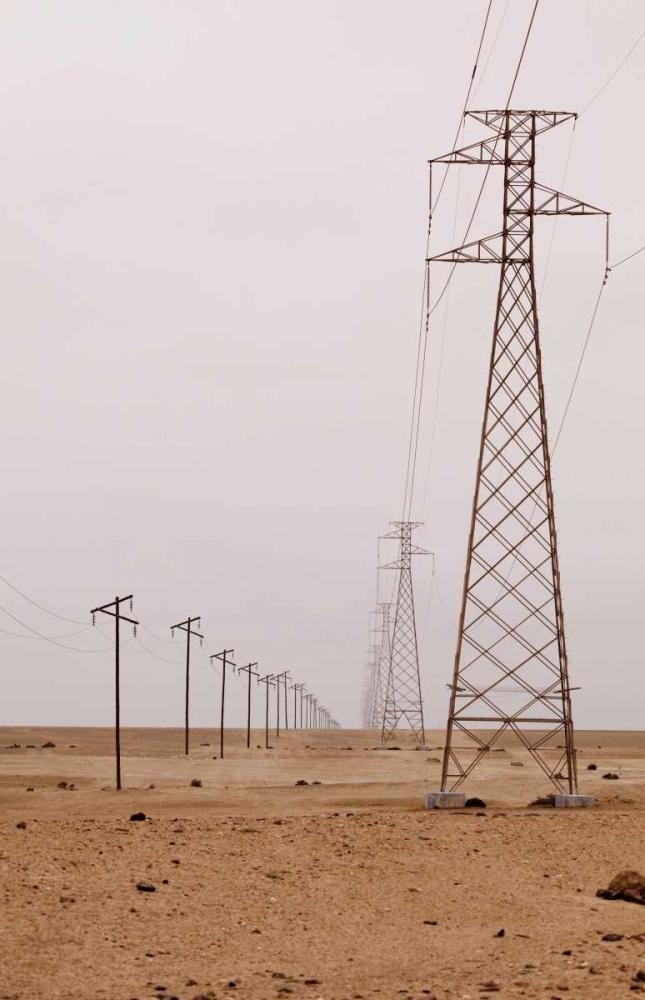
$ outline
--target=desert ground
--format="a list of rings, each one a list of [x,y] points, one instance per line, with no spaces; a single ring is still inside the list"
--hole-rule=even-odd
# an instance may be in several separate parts
[[[250,751],[240,730],[226,732],[226,757],[220,760],[218,731],[195,730],[187,759],[181,730],[123,730],[123,791],[114,791],[113,733],[108,729],[0,728],[0,999],[5,1000],[129,1000],[243,997],[342,1000],[403,998],[448,1000],[493,997],[626,999],[645,987],[645,915],[645,906],[595,897],[622,868],[645,869],[645,732],[582,732],[577,734],[581,790],[598,798],[592,810],[564,811],[529,806],[533,798],[550,790],[539,769],[511,742],[477,769],[464,790],[485,800],[486,808],[455,812],[425,811],[424,792],[438,789],[443,732],[428,733],[429,751],[416,751],[402,738],[399,752],[375,752],[377,733],[365,731],[286,732],[265,751],[263,731],[253,731]],[[617,782],[601,779],[609,771],[619,774]],[[144,881],[156,891],[136,889]],[[145,821],[129,820],[141,810]]]

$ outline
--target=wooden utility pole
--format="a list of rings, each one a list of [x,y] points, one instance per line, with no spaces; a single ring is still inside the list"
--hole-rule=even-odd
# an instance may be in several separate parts
[[[92,624],[95,624],[96,614],[100,612],[115,618],[115,738],[116,760],[116,789],[121,791],[121,761],[120,738],[120,621],[124,620],[132,624],[134,628],[134,635],[136,636],[137,621],[120,613],[120,605],[128,601],[132,612],[132,594],[121,598],[117,596],[114,601],[103,606],[92,609]]]
[[[235,665],[232,659],[228,659],[228,655],[234,656],[234,649],[226,649],[221,652],[210,656],[211,661],[215,659],[219,660],[222,665],[221,709],[220,714],[220,757],[224,759],[224,729],[225,707],[225,696],[226,668],[228,664],[235,669]]]
[[[175,628],[185,632],[187,636],[186,649],[185,697],[185,754],[189,755],[189,694],[190,672],[190,643],[191,635],[200,638],[201,643],[204,637],[199,633],[192,630],[192,623],[196,622],[201,628],[201,617],[190,617],[185,621],[177,624],[171,627],[171,635],[174,635]]]
[[[251,734],[251,692],[252,676],[260,677],[259,673],[251,669],[259,664],[257,662],[253,662],[246,665],[246,666],[239,668],[239,672],[246,671],[248,675],[247,709],[247,748],[250,748]]]
[[[273,675],[266,675],[265,677],[260,677],[257,682],[265,684],[266,699],[265,704],[265,748],[269,750],[269,687],[275,683]]]

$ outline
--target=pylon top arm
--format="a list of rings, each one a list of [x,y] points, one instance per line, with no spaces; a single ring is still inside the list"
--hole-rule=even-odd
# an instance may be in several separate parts
[[[508,121],[511,128],[516,128],[524,123],[529,124],[534,117],[537,135],[563,123],[577,118],[577,113],[564,111],[548,111],[497,109],[495,110],[474,110],[466,111],[464,116],[472,119],[499,132],[504,130],[504,125]]]

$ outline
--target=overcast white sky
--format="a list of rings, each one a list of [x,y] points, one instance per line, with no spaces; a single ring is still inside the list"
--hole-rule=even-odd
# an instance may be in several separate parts
[[[38,602],[82,622],[92,606],[133,591],[136,615],[161,637],[176,620],[199,614],[212,651],[233,645],[239,663],[257,659],[265,673],[287,668],[325,701],[344,725],[358,724],[369,611],[375,596],[376,539],[401,512],[425,242],[428,158],[450,150],[486,9],[486,0],[101,0],[5,0],[0,6],[0,241],[2,516],[0,572]],[[643,464],[644,253],[611,275],[553,468],[565,604],[577,727],[642,728]],[[461,267],[431,328],[415,518],[426,521],[417,541],[436,552],[439,601],[427,612],[430,562],[418,560],[416,580],[427,723],[444,725],[494,310],[496,268]],[[565,191],[612,211],[612,261],[645,244],[641,134],[645,40],[572,130],[564,125],[541,140],[538,171],[540,182],[560,188],[569,151]],[[644,27],[640,0],[541,0],[514,99],[515,106],[581,111],[609,77]],[[559,221],[544,283],[552,221],[538,221],[538,269],[548,414],[553,428],[559,423],[603,272],[603,234],[600,219]],[[104,724],[112,721],[112,653],[81,653],[0,633],[3,686],[0,723]],[[171,665],[141,652],[124,653],[123,724],[182,725],[182,652],[180,643],[159,650]],[[534,0],[494,0],[475,106],[503,107]],[[478,167],[450,177],[435,224],[433,250],[447,249],[470,215]],[[216,724],[219,682],[200,653],[194,661],[194,724]],[[74,631],[76,626],[48,617],[0,583],[1,606],[47,636]],[[494,178],[472,237],[499,229],[500,189]],[[432,467],[426,476],[443,330],[446,336]],[[90,633],[61,640],[82,649],[108,647],[105,637]],[[242,720],[244,690],[234,681],[230,721]],[[0,628],[24,632],[5,612]],[[485,61],[506,7],[497,45]]]

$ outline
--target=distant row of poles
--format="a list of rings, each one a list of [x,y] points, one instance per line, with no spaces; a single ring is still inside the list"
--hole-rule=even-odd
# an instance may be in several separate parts
[[[275,687],[275,736],[279,739],[282,713],[283,730],[289,730],[288,689],[294,690],[292,728],[303,730],[341,728],[327,709],[313,693],[306,693],[306,685],[302,683],[289,683],[291,678],[289,669],[277,674],[260,675],[254,668],[259,665],[256,661],[241,667],[235,667],[233,649],[225,649],[210,656],[211,662],[216,659],[222,666],[222,675],[220,716],[220,758],[225,756],[225,707],[227,667],[246,673],[248,678],[247,699],[247,748],[251,747],[251,710],[253,678],[265,686],[265,748],[269,749],[270,723],[270,689]],[[127,622],[133,626],[135,636],[139,622],[123,613],[120,606],[126,604],[132,614],[133,596],[129,595],[92,609],[92,623],[96,624],[96,615],[102,612],[115,620],[115,722],[116,790],[122,789],[121,768],[120,713],[120,627],[122,622]],[[203,643],[204,636],[192,626],[201,627],[201,617],[191,617],[171,627],[171,636],[177,630],[185,632],[186,636],[185,709],[185,755],[190,753],[190,678],[191,638],[197,638]]]

